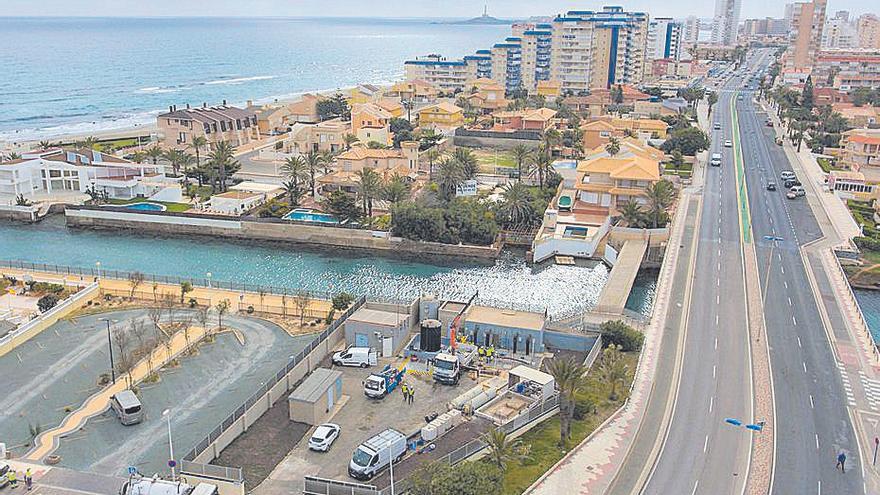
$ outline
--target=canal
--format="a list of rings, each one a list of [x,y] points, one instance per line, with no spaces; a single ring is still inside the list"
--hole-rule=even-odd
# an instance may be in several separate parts
[[[241,242],[206,238],[164,237],[152,235],[69,229],[65,227],[63,215],[55,215],[35,225],[0,223],[0,259],[15,260],[92,268],[99,262],[102,269],[113,270],[140,271],[148,274],[203,278],[210,272],[213,279],[318,291],[347,291],[354,294],[388,298],[416,297],[421,294],[434,294],[442,298],[467,298],[479,291],[481,302],[547,312],[555,317],[569,316],[594,304],[608,277],[608,268],[599,262],[573,266],[547,265],[535,267],[526,263],[521,255],[507,252],[492,265],[463,262],[420,262],[376,256],[361,252]],[[646,271],[639,274],[627,305],[629,309],[644,314],[650,313],[657,271]]]

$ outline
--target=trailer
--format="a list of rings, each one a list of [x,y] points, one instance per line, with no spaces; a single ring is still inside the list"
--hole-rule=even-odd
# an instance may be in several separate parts
[[[380,372],[370,374],[364,382],[364,392],[367,397],[376,399],[380,399],[391,393],[402,381],[406,372],[406,367],[400,369],[394,368],[390,365],[388,365]]]

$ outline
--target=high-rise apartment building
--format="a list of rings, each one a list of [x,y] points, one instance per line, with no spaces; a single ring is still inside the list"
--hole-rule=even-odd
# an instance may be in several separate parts
[[[821,44],[821,49],[850,49],[858,46],[858,38],[856,28],[849,20],[849,13],[846,11],[838,11],[834,17],[826,19],[822,33]]]
[[[857,25],[858,47],[868,49],[880,49],[880,18],[873,14],[864,14],[857,20]]]
[[[647,44],[646,53],[648,61],[663,59],[669,59],[680,60],[683,42],[682,37],[683,27],[681,23],[670,18],[655,18],[650,21],[647,36]]]
[[[462,60],[449,60],[439,55],[433,54],[404,62],[406,80],[423,80],[443,91],[455,91],[464,89],[467,83],[477,78],[477,64]]]
[[[714,44],[729,45],[736,45],[741,7],[741,0],[716,0],[715,5],[715,14],[713,20],[712,36],[711,40]]]
[[[492,65],[491,78],[503,86],[508,93],[523,88],[522,79],[522,38],[518,37],[507,37],[503,43],[498,43],[493,46],[491,50],[491,59]]]
[[[641,82],[644,75],[648,25],[648,14],[637,12],[626,12],[620,7],[605,7],[600,11],[572,11],[553,20],[551,62],[551,79],[559,82],[563,91],[577,92],[599,87],[606,88],[616,84],[635,84]]]
[[[785,19],[767,17],[763,19],[746,19],[743,23],[743,34],[747,36],[787,36],[789,29],[789,22]]]
[[[687,16],[682,22],[683,27],[682,38],[684,43],[691,45],[698,42],[701,29],[701,23],[700,18],[693,16]]]
[[[817,55],[821,49],[822,34],[825,23],[825,15],[827,0],[814,0],[810,2],[800,2],[796,4],[796,11],[792,21],[792,30],[795,34],[792,55],[788,65],[796,71],[809,71],[812,67]]]

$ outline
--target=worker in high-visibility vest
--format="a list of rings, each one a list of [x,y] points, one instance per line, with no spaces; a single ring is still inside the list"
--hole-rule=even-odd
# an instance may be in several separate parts
[[[478,351],[479,359],[481,363],[484,362],[484,359],[486,352],[482,346],[480,346],[479,348],[478,346]]]
[[[9,485],[13,488],[17,486],[17,477],[16,473],[14,469],[10,469],[6,474]]]
[[[488,348],[487,353],[487,358],[491,361],[494,356],[495,352],[495,350],[494,345],[492,345]]]

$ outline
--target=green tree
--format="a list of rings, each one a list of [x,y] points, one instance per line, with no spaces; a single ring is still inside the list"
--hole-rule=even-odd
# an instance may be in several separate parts
[[[157,165],[159,159],[163,157],[164,153],[162,149],[158,145],[154,145],[146,150],[146,154],[152,161],[153,165]]]
[[[612,157],[616,155],[621,151],[621,147],[620,142],[618,138],[612,136],[609,140],[605,147],[605,151]]]
[[[355,135],[350,133],[345,133],[342,137],[343,142],[346,150],[350,150],[353,144],[358,142],[359,138]]]
[[[192,292],[194,289],[192,283],[188,281],[185,281],[180,284],[180,304],[183,304],[186,294]]]
[[[360,220],[362,216],[362,212],[355,200],[351,196],[340,190],[336,190],[324,199],[321,204],[324,211],[333,215],[340,220],[347,220],[352,222],[356,222]]]
[[[50,293],[43,296],[37,301],[37,306],[41,313],[44,313],[55,307],[59,301],[59,297],[55,294]]]
[[[635,201],[630,200],[619,205],[618,209],[621,216],[626,223],[628,227],[639,228],[643,223],[645,214],[641,206]]]
[[[493,213],[487,204],[474,197],[459,197],[451,200],[443,211],[443,215],[449,238],[440,242],[473,244],[478,245],[490,245],[495,239],[498,232],[498,227]]]
[[[419,142],[420,140],[420,150],[423,151],[427,150],[435,146],[443,139],[443,135],[438,133],[432,128],[423,129],[419,132],[418,137]]]
[[[536,215],[532,205],[532,197],[528,189],[524,184],[518,182],[507,184],[504,188],[501,194],[501,201],[499,207],[499,219],[505,227],[509,227],[529,225],[534,224]]]
[[[625,383],[629,372],[629,368],[623,359],[621,348],[622,347],[612,344],[603,350],[602,358],[600,363],[599,372],[604,382],[610,384],[609,399],[615,402],[618,398],[617,391],[619,386]]]
[[[381,198],[394,204],[395,204],[409,198],[411,194],[411,185],[404,177],[397,173],[395,173],[391,178],[382,185],[381,192]]]
[[[396,236],[419,241],[446,242],[451,240],[447,231],[445,218],[441,209],[428,207],[422,203],[418,203],[411,201],[405,201],[392,206],[391,212],[392,216],[391,231]]]
[[[586,377],[587,367],[571,358],[553,358],[547,366],[547,372],[553,376],[559,391],[560,409],[559,413],[560,419],[560,446],[565,447],[567,442],[571,437],[571,422],[574,418],[576,403],[576,397],[585,387],[587,382]]]
[[[535,176],[538,178],[539,188],[544,188],[545,180],[549,176],[552,170],[553,158],[545,149],[541,149],[531,157],[530,164],[531,164],[529,176]]]
[[[676,129],[672,131],[669,137],[663,144],[661,148],[664,152],[670,153],[674,150],[678,150],[683,154],[689,156],[693,156],[701,151],[708,149],[710,142],[708,137],[705,132],[695,127],[688,127],[683,129]]]
[[[517,165],[518,179],[521,182],[524,170],[522,169],[534,151],[534,149],[522,144],[518,144],[510,151]]]
[[[194,136],[189,146],[193,150],[195,157],[195,163],[197,169],[201,167],[201,152],[207,145],[207,139],[202,136]],[[199,185],[202,186],[201,179]]]
[[[621,351],[626,352],[632,352],[640,350],[644,340],[644,335],[640,332],[620,320],[612,320],[601,323],[599,330],[603,337],[603,344],[619,346]]]
[[[800,106],[808,111],[812,111],[814,104],[814,96],[813,85],[812,80],[810,75],[808,75],[805,81],[803,89],[802,89]]]
[[[515,462],[519,462],[523,460],[525,456],[525,450],[522,442],[518,439],[510,438],[503,430],[494,428],[483,434],[483,440],[487,444],[488,452],[488,457],[491,463],[503,473],[507,471],[510,464]]]
[[[718,101],[718,97],[717,93],[713,92],[708,95],[707,101],[708,103],[708,116],[711,116],[712,111],[714,106],[717,102]]]
[[[476,158],[470,149],[458,147],[453,153],[452,159],[457,162],[465,180],[475,179],[478,171],[478,163]]]
[[[287,178],[287,182],[292,183],[293,188],[284,188],[289,191],[295,189],[301,192],[306,192],[306,185],[310,178],[310,171],[308,166],[302,156],[292,156],[287,158],[281,168],[282,175]]]
[[[213,175],[216,180],[216,186],[211,185],[214,190],[218,189],[222,192],[227,191],[227,182],[232,175],[240,169],[241,165],[234,157],[235,147],[226,141],[219,141],[215,146],[213,150],[208,156],[210,165],[213,171]]]
[[[354,296],[346,292],[339,292],[333,296],[331,301],[333,309],[340,311],[345,309],[354,302],[355,298]]]
[[[316,174],[323,164],[323,158],[319,152],[312,150],[307,153],[304,158],[305,163],[308,170],[309,178],[309,188],[311,196],[314,198],[316,194]]]
[[[439,189],[441,198],[446,201],[450,200],[456,195],[456,190],[466,179],[460,163],[453,159],[447,158],[439,163],[435,181]]]
[[[442,154],[437,147],[431,147],[422,153],[422,158],[428,161],[429,165],[429,180],[433,180],[434,164],[442,158]]]
[[[414,495],[500,495],[502,486],[503,474],[495,465],[477,461],[466,461],[453,466],[445,462],[425,462],[413,470],[409,480],[411,485],[407,493]]]
[[[372,217],[372,210],[373,200],[380,194],[382,182],[380,176],[371,167],[365,167],[355,173],[360,186],[360,194],[362,201],[363,215],[369,219]]]
[[[316,110],[321,121],[334,118],[338,118],[348,122],[351,118],[350,107],[348,102],[344,95],[340,93],[336,93],[330,98],[319,101],[316,106]]]
[[[295,208],[299,206],[302,199],[306,192],[302,184],[297,182],[292,179],[289,179],[281,184],[288,198],[290,206]]]
[[[662,180],[647,186],[646,191],[648,206],[648,216],[654,228],[658,228],[665,225],[668,220],[667,210],[672,206],[675,196],[675,192],[673,184],[666,180]]]

